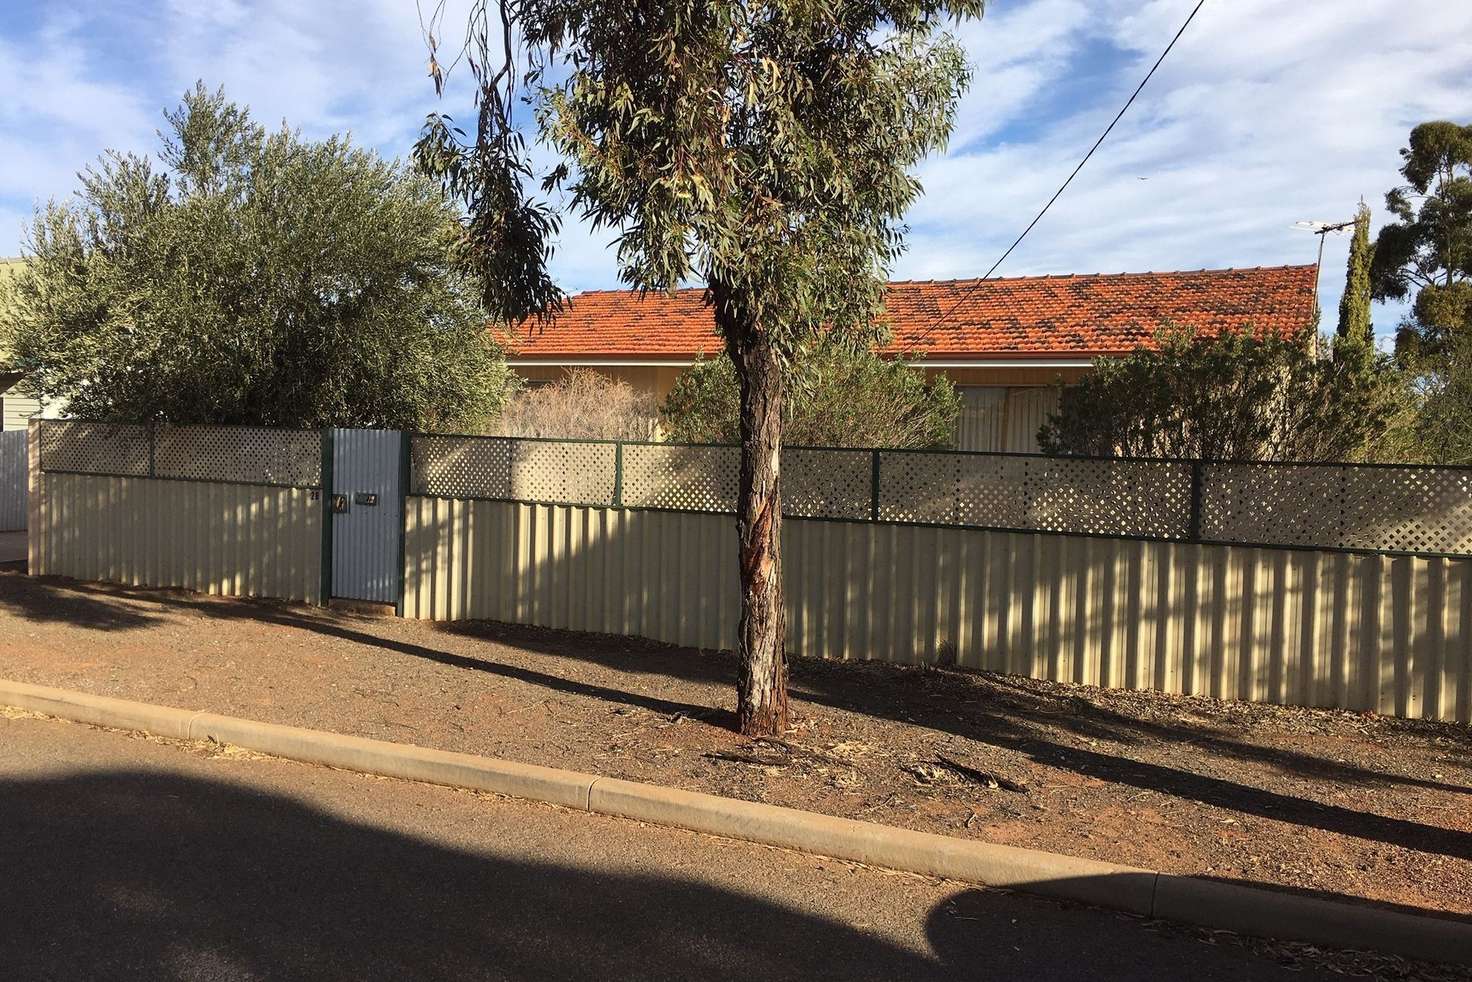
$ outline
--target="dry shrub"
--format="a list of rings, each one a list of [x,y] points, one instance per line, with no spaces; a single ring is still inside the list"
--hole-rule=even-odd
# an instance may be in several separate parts
[[[625,381],[612,379],[590,369],[573,369],[554,383],[523,389],[508,400],[496,431],[501,435],[525,437],[646,440],[653,438],[658,415],[656,400],[651,393],[638,391]]]

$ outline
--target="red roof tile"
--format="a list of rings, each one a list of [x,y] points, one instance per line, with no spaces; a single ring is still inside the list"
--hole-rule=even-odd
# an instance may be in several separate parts
[[[885,310],[894,336],[886,353],[920,353],[929,359],[1079,358],[1123,353],[1150,342],[1157,328],[1167,321],[1190,326],[1203,333],[1248,329],[1293,334],[1310,329],[1313,322],[1315,267],[1308,265],[1180,272],[1077,275],[935,281],[899,281],[889,284]],[[667,294],[591,290],[571,297],[567,307],[547,326],[518,328],[510,344],[512,358],[688,360],[698,353],[713,355],[723,349],[699,287]]]

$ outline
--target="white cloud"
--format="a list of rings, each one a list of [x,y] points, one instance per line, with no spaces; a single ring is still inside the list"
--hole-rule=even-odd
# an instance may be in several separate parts
[[[1004,266],[1000,274],[1167,269],[1314,261],[1317,241],[1290,226],[1299,219],[1348,219],[1361,196],[1374,207],[1397,180],[1398,151],[1413,123],[1437,116],[1472,118],[1472,7],[1454,11],[1436,0],[1311,4],[1265,0],[1207,3],[1160,71],[1075,182]],[[1036,140],[970,148],[927,163],[922,174],[929,194],[912,212],[911,250],[899,272],[917,277],[979,275],[1000,255],[1062,181],[1149,67],[1191,7],[1189,0],[1158,0],[1147,5],[1096,3],[1087,19],[1094,30],[1105,24],[1111,45],[1133,54],[1095,98],[1039,128]],[[1344,240],[1331,240],[1326,250],[1321,296],[1331,316],[1343,279]],[[1383,331],[1393,328],[1395,312],[1376,315]]]

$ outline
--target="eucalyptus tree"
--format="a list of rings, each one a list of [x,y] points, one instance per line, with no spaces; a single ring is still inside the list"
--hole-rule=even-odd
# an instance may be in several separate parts
[[[780,448],[784,398],[793,367],[817,337],[864,348],[878,336],[884,281],[903,244],[902,216],[921,190],[911,168],[945,144],[969,72],[963,50],[943,23],[982,15],[984,0],[654,0],[638,3],[597,0],[477,0],[448,67],[440,61],[442,5],[427,20],[431,77],[442,92],[448,72],[462,59],[474,78],[476,117],[473,134],[460,132],[445,115],[432,115],[416,148],[417,161],[462,200],[466,213],[460,258],[482,277],[486,305],[508,319],[550,316],[561,300],[545,269],[558,215],[526,188],[536,179],[515,107],[531,101],[537,135],[557,153],[542,182],[544,192],[562,189],[572,208],[598,228],[617,230],[617,259],[623,281],[639,290],[666,290],[699,280],[739,380],[741,457],[737,526],[740,586],[738,712],[742,733],[773,735],[786,727],[788,715],[780,554]]]
[[[1472,332],[1472,126],[1446,121],[1431,121],[1414,126],[1402,154],[1401,173],[1407,183],[1386,193],[1386,205],[1394,219],[1380,228],[1374,248],[1371,281],[1375,300],[1412,300],[1412,311],[1397,335],[1397,351],[1413,358],[1420,355],[1438,356],[1453,348]]]

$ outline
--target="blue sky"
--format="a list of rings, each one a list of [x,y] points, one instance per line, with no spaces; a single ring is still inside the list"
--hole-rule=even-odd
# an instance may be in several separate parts
[[[1000,275],[1246,266],[1313,261],[1317,239],[1290,226],[1302,219],[1345,220],[1362,196],[1383,220],[1382,195],[1397,180],[1398,151],[1411,124],[1431,117],[1472,121],[1472,4],[1427,0],[1210,0],[1146,91],[1063,198],[1001,269]],[[195,79],[218,85],[268,123],[284,119],[312,136],[345,129],[389,156],[406,154],[424,114],[437,106],[426,78],[415,0],[172,0],[63,4],[10,0],[0,13],[0,255],[20,252],[23,226],[36,203],[72,192],[76,173],[105,147],[151,151],[161,115]],[[920,174],[928,192],[910,213],[910,247],[895,276],[918,279],[981,275],[1022,229],[1113,115],[1183,19],[1195,0],[996,0],[983,20],[959,28],[977,73],[948,152],[923,163]],[[554,263],[559,280],[570,290],[617,285],[608,239],[570,221]],[[1346,238],[1329,240],[1321,296],[1331,317],[1342,285]],[[1375,319],[1382,335],[1392,331],[1398,312],[1382,308]],[[451,99],[440,106],[453,114],[466,106]]]

